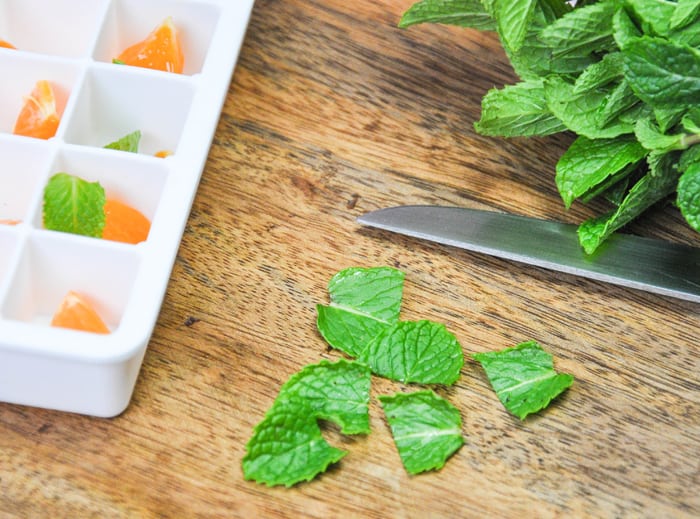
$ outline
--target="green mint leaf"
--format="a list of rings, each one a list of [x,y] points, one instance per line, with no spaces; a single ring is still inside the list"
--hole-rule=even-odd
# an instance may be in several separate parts
[[[700,134],[700,107],[694,107],[684,114],[681,120],[681,124],[685,131],[689,133],[697,135]]]
[[[403,272],[390,267],[374,267],[370,268],[350,267],[339,272],[333,276],[329,283],[328,288],[331,304],[365,314],[386,322],[392,323],[397,321],[399,317],[403,290],[404,276]]]
[[[116,58],[115,57],[112,61],[113,64],[124,65],[125,65],[125,62]]]
[[[431,391],[420,391],[406,394],[398,393],[392,396],[378,396],[389,425],[400,457],[407,472],[414,475],[425,471],[441,469],[449,457],[457,451],[464,443],[461,417],[458,409]]]
[[[623,76],[623,57],[621,52],[612,52],[604,55],[601,61],[595,63],[587,67],[575,80],[573,94],[579,94],[605,86],[622,78]]]
[[[600,107],[605,101],[611,89],[598,89],[578,94],[574,94],[574,85],[559,76],[550,76],[544,82],[545,95],[548,106],[554,115],[570,130],[591,139],[604,138],[613,138],[626,133],[633,133],[633,123],[619,120],[613,122],[603,127],[600,122]]]
[[[668,35],[670,28],[670,21],[676,8],[675,4],[664,0],[626,0],[627,5],[631,6],[633,10],[641,19],[646,24],[650,27],[650,31],[658,35]]]
[[[565,130],[564,126],[557,118],[553,116],[546,103],[543,84],[541,81],[526,81],[507,86],[502,89],[492,89],[482,98],[482,112],[480,120],[475,123],[475,129],[483,135],[512,137],[519,136],[547,135]]]
[[[325,305],[317,305],[317,328],[328,344],[352,357],[357,357],[371,340],[382,331],[389,328],[391,324],[363,314],[358,314],[348,310]]]
[[[683,216],[691,227],[700,233],[700,161],[690,165],[681,176],[678,182],[677,191],[678,189],[677,202]]]
[[[403,15],[398,25],[402,29],[416,24],[427,23],[436,23],[466,27],[482,30],[495,30],[496,26],[495,21],[487,11],[481,0],[423,0],[412,5]]]
[[[654,116],[659,126],[660,131],[665,133],[681,121],[682,117],[687,112],[688,107],[684,105],[672,106],[660,108],[654,108],[653,111]]]
[[[642,36],[642,33],[625,9],[619,9],[613,16],[612,22],[613,24],[613,36],[617,45],[620,49],[624,49],[629,41]]]
[[[109,149],[114,149],[127,152],[138,153],[139,145],[141,137],[141,130],[137,130],[128,134],[118,140],[108,144],[103,147]]]
[[[678,169],[682,174],[691,166],[696,163],[700,163],[700,145],[694,145],[683,151],[678,162]]]
[[[361,362],[367,363],[375,374],[391,379],[406,383],[438,384],[451,385],[458,379],[464,361],[462,349],[454,335],[448,331],[444,325],[425,320],[399,322],[382,332],[371,341],[358,357]]]
[[[636,105],[641,102],[634,94],[627,82],[624,80],[613,87],[605,97],[602,105],[598,109],[596,116],[597,123],[599,128],[603,128],[627,111]]]
[[[672,135],[667,135],[661,132],[655,122],[650,118],[642,118],[635,125],[635,135],[640,144],[648,150],[667,151],[683,148],[682,141],[684,134]]]
[[[307,405],[314,417],[332,421],[341,427],[341,432],[345,434],[365,434],[370,433],[368,409],[371,373],[369,367],[361,363],[341,360],[334,363],[324,360],[319,363],[307,366],[293,376],[282,386],[273,406],[272,413],[276,407],[302,403]]]
[[[105,202],[105,191],[98,182],[89,182],[64,172],[52,175],[44,189],[43,206],[43,224],[46,229],[101,238],[105,222],[104,206]]]
[[[615,6],[613,2],[602,2],[576,9],[566,14],[543,29],[538,37],[546,45],[552,49],[552,55],[555,59],[564,55],[585,57],[602,50],[608,50],[614,47],[612,17],[615,12]]]
[[[242,461],[244,478],[271,486],[284,485],[289,487],[302,481],[309,481],[345,456],[346,452],[331,446],[325,440],[315,417],[308,407],[302,404],[275,407],[254,429],[253,434],[246,446],[246,453]]]
[[[593,254],[598,247],[614,232],[633,220],[652,205],[671,194],[676,188],[680,173],[676,165],[678,156],[677,152],[663,153],[651,152],[647,157],[649,172],[644,176],[631,188],[622,202],[617,209],[606,215],[590,219],[582,223],[578,229],[579,242],[587,254]]]
[[[338,272],[329,283],[328,288],[331,301],[331,305],[317,305],[318,316],[317,321],[317,328],[329,345],[355,358],[377,334],[398,321],[403,290],[404,275],[401,271],[388,267],[363,268],[352,267]]]
[[[700,0],[679,0],[670,19],[670,29],[679,29],[688,25],[700,17]]]
[[[481,364],[497,396],[508,411],[522,420],[528,415],[539,411],[547,407],[551,401],[569,387],[573,382],[573,376],[569,374],[559,374],[553,368],[552,356],[543,350],[536,341],[528,341],[500,351],[473,354],[473,358]]]
[[[676,105],[695,105],[700,98],[700,51],[684,45],[676,44],[660,38],[641,37],[629,41],[623,51],[625,62],[625,77],[638,97],[653,107],[667,107]]]
[[[577,138],[559,160],[556,167],[556,185],[567,208],[578,198],[582,197],[601,184],[612,177],[619,179],[630,172],[630,167],[636,166],[646,155],[646,150],[638,143],[634,137],[625,135],[610,139],[589,139],[582,136]]]
[[[517,52],[522,46],[529,28],[538,0],[495,0],[497,27],[499,35],[504,44],[513,52]]]

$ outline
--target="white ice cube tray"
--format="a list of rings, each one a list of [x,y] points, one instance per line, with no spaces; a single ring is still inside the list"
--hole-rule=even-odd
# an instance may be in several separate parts
[[[0,0],[0,37],[20,50],[0,49],[0,219],[21,220],[19,225],[0,225],[0,401],[106,417],[117,415],[128,406],[147,345],[154,327],[248,23],[254,0]],[[47,230],[42,227],[43,189],[49,177],[59,171],[102,183],[108,197],[123,199],[146,215],[152,222],[147,241],[135,245]],[[169,15],[178,30],[185,59],[183,75],[111,63],[124,48],[142,39]],[[39,80],[49,80],[54,84],[61,121],[55,137],[47,140],[11,135],[24,98]],[[69,289],[87,295],[112,332],[104,335],[49,326],[51,318]],[[103,146],[137,129],[143,133],[138,154],[107,149]],[[159,149],[173,152],[165,159],[153,156]]]

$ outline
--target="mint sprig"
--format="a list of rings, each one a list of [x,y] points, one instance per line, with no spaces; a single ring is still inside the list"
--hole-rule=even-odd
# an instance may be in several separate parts
[[[678,151],[690,150],[700,144],[700,126],[686,123],[700,101],[700,2],[696,0],[663,1],[633,0],[566,1],[562,0],[481,0],[477,2],[446,2],[442,0],[421,0],[405,11],[398,27],[437,22],[484,30],[495,30],[520,81],[485,93],[480,119],[474,123],[477,132],[490,136],[543,136],[562,131],[573,132],[578,137],[557,164],[557,184],[567,209],[575,200],[585,203],[601,195],[617,207],[580,225],[579,240],[585,251],[592,254],[610,235],[644,213],[652,205],[675,194],[684,219],[697,231],[700,217],[700,183],[693,181],[694,168],[684,177]],[[461,9],[467,16],[457,16]]]
[[[48,181],[44,189],[43,198],[43,224],[46,229],[100,238],[105,224],[105,218],[104,207],[106,198],[104,188],[97,182],[91,182],[67,173],[61,172],[53,175]]]

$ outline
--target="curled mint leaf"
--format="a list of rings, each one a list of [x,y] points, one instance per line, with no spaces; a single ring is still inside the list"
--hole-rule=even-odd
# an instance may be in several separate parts
[[[401,271],[390,267],[378,267],[368,268],[352,267],[338,272],[329,283],[330,305],[317,305],[317,328],[329,345],[344,352],[349,355],[355,357],[363,350],[369,341],[381,331],[398,321],[402,299],[404,275]]]
[[[618,207],[610,213],[587,220],[580,225],[578,229],[579,242],[587,254],[593,254],[596,250],[612,233],[621,228],[638,216],[652,205],[671,194],[676,188],[680,173],[676,165],[677,153],[672,152],[666,153],[651,152],[647,157],[649,172],[640,179],[629,191]]]
[[[105,224],[105,216],[104,207],[106,198],[104,188],[97,182],[89,182],[76,176],[61,172],[53,175],[45,186],[43,196],[43,224],[46,229],[100,238]]]
[[[464,443],[461,417],[458,409],[431,391],[420,391],[406,394],[398,393],[392,396],[378,396],[392,432],[392,436],[403,464],[408,473],[415,474],[430,470],[437,470],[443,467],[449,457],[457,451]]]
[[[495,30],[496,26],[493,19],[484,6],[481,0],[423,0],[412,5],[402,16],[398,26],[403,28],[422,23],[436,23],[466,27],[484,30]]]
[[[242,461],[244,478],[271,486],[283,485],[288,487],[303,481],[309,481],[345,456],[347,452],[330,446],[323,437],[315,417],[308,407],[302,404],[292,404],[276,408],[274,412],[269,414],[254,428],[253,435],[246,446],[246,453]]]
[[[142,135],[140,130],[136,130],[115,141],[104,146],[104,148],[109,149],[114,149],[127,152],[138,153],[139,146],[140,140]]]
[[[573,383],[573,376],[569,374],[559,374],[553,368],[552,356],[543,350],[536,341],[527,341],[516,346],[497,351],[473,354],[473,358],[481,364],[497,396],[507,410],[522,420],[528,415],[546,408],[550,402]]]
[[[537,0],[495,0],[496,17],[498,33],[503,42],[511,51],[516,52],[522,47],[529,29],[537,4]]]
[[[561,196],[567,208],[571,206],[573,201],[584,196],[610,178],[620,178],[630,171],[629,165],[634,166],[646,156],[647,152],[636,140],[633,136],[620,136],[610,139],[589,139],[585,137],[578,137],[561,157],[557,163],[555,180]]]
[[[458,379],[464,360],[462,349],[454,335],[448,331],[444,325],[426,320],[419,321],[402,321],[384,330],[369,343],[357,359],[369,365],[374,373],[384,377],[406,383],[437,384],[451,385]]]
[[[281,388],[278,396],[273,404],[273,408],[300,402],[306,403],[314,417],[332,421],[341,426],[341,432],[345,434],[370,433],[368,409],[371,373],[369,367],[361,363],[341,360],[334,363],[324,360],[319,363],[307,366],[291,377]]]

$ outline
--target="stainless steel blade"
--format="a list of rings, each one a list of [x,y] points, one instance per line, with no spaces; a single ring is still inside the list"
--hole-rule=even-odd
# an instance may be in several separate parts
[[[495,212],[455,207],[429,206],[399,206],[371,212],[356,219],[361,224],[443,244],[566,273],[700,303],[700,249],[680,244],[619,233],[612,236],[592,255],[585,254],[578,242],[575,225]]]

